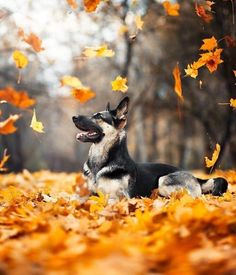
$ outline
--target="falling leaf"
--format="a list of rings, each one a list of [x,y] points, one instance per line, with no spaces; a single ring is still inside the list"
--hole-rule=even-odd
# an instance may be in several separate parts
[[[223,63],[223,60],[221,58],[221,54],[223,50],[224,49],[217,49],[213,52],[209,52],[202,54],[200,59],[206,66],[211,73],[217,70],[219,64]]]
[[[218,45],[217,41],[213,35],[211,38],[207,39],[203,39],[203,44],[200,48],[200,50],[207,51],[211,51],[215,49],[215,47],[216,49]]]
[[[18,91],[13,88],[14,87],[8,86],[0,90],[0,100],[4,100],[9,103],[19,108],[24,109],[28,108],[35,104],[35,100],[30,98],[29,98],[28,94],[24,91]]]
[[[87,12],[91,12],[95,11],[101,0],[83,0],[85,9]]]
[[[39,133],[44,133],[44,129],[43,131],[44,128],[43,123],[39,121],[37,121],[35,109],[33,110],[33,114],[30,126],[33,130]]]
[[[230,106],[234,108],[236,108],[236,99],[231,98],[230,101]]]
[[[10,155],[7,155],[7,149],[5,149],[3,155],[2,160],[0,160],[0,172],[5,171],[7,171],[7,168],[4,167],[6,163],[10,157]]]
[[[196,78],[198,75],[198,69],[204,65],[205,63],[198,60],[197,62],[193,62],[193,64],[187,65],[187,69],[185,69],[185,72],[187,76],[191,76],[192,78]]]
[[[163,4],[162,4],[167,14],[171,16],[179,16],[179,12],[180,6],[178,3],[173,3],[173,4],[168,1],[164,1]]]
[[[61,82],[61,86],[65,86],[63,85],[69,86],[73,88],[79,88],[83,87],[83,86],[81,82],[77,77],[73,76],[72,76],[66,75],[68,76],[64,76],[60,81]]]
[[[126,85],[127,81],[127,78],[122,78],[121,76],[117,76],[115,80],[111,81],[112,89],[114,91],[120,91],[124,93],[128,90],[128,86]]]
[[[78,8],[78,5],[76,0],[67,0],[68,5],[73,9],[74,9],[74,10]]]
[[[20,69],[25,68],[28,64],[28,58],[21,52],[17,50],[13,52],[13,60],[15,61],[16,67]]]
[[[212,158],[213,159],[208,159],[208,157],[205,157],[205,159],[206,167],[209,168],[214,166],[219,156],[221,147],[220,146],[217,142],[216,147],[213,153]]]
[[[174,77],[175,83],[174,89],[176,93],[177,94],[181,101],[185,101],[184,100],[182,93],[182,85],[180,75],[181,75],[178,64],[177,64],[173,70],[173,72],[172,72]]]
[[[97,47],[86,47],[86,48],[83,53],[86,57],[92,58],[93,57],[113,57],[115,53],[114,52],[114,51],[107,48],[107,45],[104,44],[104,45]]]
[[[135,23],[138,30],[142,30],[144,22],[141,17],[140,15],[136,15],[135,18]]]
[[[208,4],[207,6],[207,3],[204,5],[198,5],[197,2],[195,6],[196,14],[207,23],[210,23],[212,21],[213,17],[211,13],[210,14],[211,8],[211,6],[209,6],[209,3]],[[210,2],[211,1],[208,1],[206,2]]]
[[[14,124],[19,118],[20,116],[16,114],[15,115],[11,115],[4,121],[0,122],[0,134],[5,135],[14,133],[17,129]]]
[[[71,90],[71,92],[72,96],[76,99],[81,103],[84,103],[90,100],[96,96],[96,94],[88,87],[84,87],[84,86],[80,88],[75,88]]]
[[[23,30],[21,27],[18,32],[19,36],[21,36],[23,40],[24,41],[28,44],[37,52],[43,51],[45,49],[41,46],[42,44],[42,40],[37,36],[33,33],[28,34],[30,35],[25,35]]]

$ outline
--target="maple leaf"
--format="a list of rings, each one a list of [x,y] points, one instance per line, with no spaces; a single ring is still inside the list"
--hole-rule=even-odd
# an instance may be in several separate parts
[[[211,9],[209,5],[199,5],[196,3],[195,7],[196,13],[199,17],[203,19],[206,23],[210,23],[211,22],[213,18],[212,14],[211,14],[208,12],[212,10]],[[208,2],[210,2],[209,0]]]
[[[21,51],[15,50],[13,53],[13,60],[15,61],[16,67],[20,69],[25,68],[28,64],[28,59]]]
[[[91,12],[95,11],[101,0],[83,0],[85,9],[87,12]]]
[[[202,54],[201,55],[200,61],[202,61],[206,66],[211,73],[217,70],[219,64],[223,63],[223,60],[221,58],[221,52],[224,50],[220,48],[218,50],[217,48],[214,52],[210,52]]]
[[[90,196],[90,198],[89,198],[92,203],[90,205],[90,211],[91,213],[98,212],[104,209],[104,208],[107,204],[108,200],[107,196],[103,194],[99,189],[97,192],[98,196]]]
[[[121,76],[117,76],[115,80],[111,81],[112,89],[114,91],[120,91],[124,93],[128,90],[128,86],[126,85],[127,81],[127,78],[122,78]]]
[[[180,99],[181,101],[185,101],[184,100],[182,93],[182,85],[180,75],[181,75],[178,64],[177,64],[173,70],[172,74],[173,74],[175,82],[175,84],[174,89],[176,93]]]
[[[36,101],[33,99],[29,98],[28,94],[24,91],[18,91],[13,88],[14,87],[8,86],[3,89],[0,89],[0,100],[4,100],[9,103],[19,108],[24,109],[28,108],[33,105],[34,105]]]
[[[10,155],[7,155],[7,149],[4,150],[2,161],[1,159],[0,162],[0,172],[5,171],[7,171],[7,168],[4,167],[6,163],[10,157]]]
[[[141,17],[140,15],[136,15],[135,18],[135,24],[138,30],[142,30],[144,22]]]
[[[167,14],[171,16],[179,16],[179,12],[180,6],[178,3],[175,3],[173,4],[168,1],[164,1],[162,4]]]
[[[213,35],[212,37],[207,39],[203,39],[203,44],[200,48],[200,50],[207,51],[211,51],[215,49],[215,47],[216,49],[218,45],[217,41]]]
[[[236,99],[231,98],[230,101],[230,106],[234,108],[236,108]]]
[[[65,86],[63,85],[69,86],[73,88],[79,88],[83,87],[83,86],[80,80],[78,80],[80,79],[74,76],[70,76],[68,75],[66,76],[65,76],[60,80],[61,84],[61,86]]]
[[[30,126],[33,130],[39,133],[44,133],[44,129],[43,131],[44,128],[43,123],[39,121],[37,121],[35,109],[33,110],[33,114]]]
[[[98,47],[86,47],[86,48],[83,53],[85,56],[90,58],[95,57],[113,57],[114,55],[115,54],[113,50],[108,49],[106,44],[105,44],[103,45],[102,45]]]
[[[206,64],[200,60],[196,61],[198,62],[193,62],[193,64],[187,65],[187,69],[185,69],[185,72],[187,76],[191,76],[192,78],[196,78],[198,75],[198,69]]]
[[[0,134],[1,134],[5,135],[14,133],[17,129],[14,124],[19,118],[20,116],[16,114],[15,115],[11,115],[4,121],[0,122]]]
[[[69,6],[73,9],[74,9],[74,10],[78,8],[78,4],[77,4],[76,0],[66,0]]]
[[[76,99],[81,103],[84,103],[90,100],[96,96],[96,94],[88,87],[84,87],[84,86],[80,88],[75,88],[71,90],[71,92],[72,96]]]
[[[45,49],[41,46],[42,44],[42,40],[37,36],[33,33],[28,34],[30,35],[25,35],[23,30],[21,27],[18,32],[19,36],[21,36],[23,40],[24,41],[28,44],[37,52],[43,51]]]
[[[205,159],[206,167],[209,168],[214,166],[219,156],[221,147],[220,146],[217,142],[216,147],[213,153],[212,158],[212,159],[207,158],[209,157],[205,157]]]

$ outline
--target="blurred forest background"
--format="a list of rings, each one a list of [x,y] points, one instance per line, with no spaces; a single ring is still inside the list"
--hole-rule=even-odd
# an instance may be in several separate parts
[[[10,171],[19,171],[26,168],[32,171],[42,169],[73,171],[80,170],[87,157],[88,145],[77,142],[75,136],[77,131],[70,117],[79,114],[90,114],[103,109],[109,100],[114,108],[122,97],[122,93],[112,91],[110,82],[119,74],[128,78],[128,91],[131,101],[128,130],[128,143],[131,156],[137,161],[156,161],[172,164],[188,169],[204,168],[204,156],[210,156],[217,142],[221,145],[222,154],[218,160],[217,168],[232,168],[236,166],[236,123],[235,110],[227,105],[218,105],[236,97],[235,80],[232,70],[236,68],[236,58],[235,45],[227,46],[224,37],[229,35],[235,39],[235,15],[232,8],[233,1],[216,0],[213,6],[213,20],[208,24],[198,17],[195,11],[195,1],[180,0],[180,16],[176,17],[167,16],[160,1],[148,0],[138,1],[118,0],[102,2],[98,8],[99,12],[87,14],[81,6],[75,11],[71,9],[65,0],[46,0],[34,1],[10,0],[6,1],[0,0],[0,32],[1,36],[0,53],[0,89],[10,85],[18,90],[25,90],[33,98],[37,100],[36,108],[38,119],[44,123],[46,134],[36,134],[29,126],[32,115],[31,111],[21,111],[22,116],[17,122],[18,131],[10,135],[0,135],[0,156],[6,147],[11,157],[8,164]],[[183,93],[185,100],[184,104],[180,104],[173,90],[174,83],[172,71],[178,61],[181,72],[198,57],[202,40],[214,35],[224,50],[222,57],[224,61],[212,75],[207,69],[203,69],[197,79],[182,76]],[[60,79],[65,75],[75,75],[96,92],[96,98],[82,105],[69,95],[67,89],[60,86]],[[115,51],[115,57],[109,58],[85,59],[80,55],[86,46],[98,46],[105,43]],[[34,32],[42,39],[45,50],[36,55],[19,37],[18,30],[21,26],[27,32]],[[17,84],[18,71],[15,67],[11,55],[15,49],[24,50],[31,62],[22,73],[21,83]],[[19,110],[7,104],[1,104],[2,115],[1,120],[12,114],[19,113]],[[132,27],[135,14],[140,14],[144,22],[143,30],[137,33]],[[122,25],[130,26],[128,32],[122,31]],[[198,84],[201,79],[202,85]]]

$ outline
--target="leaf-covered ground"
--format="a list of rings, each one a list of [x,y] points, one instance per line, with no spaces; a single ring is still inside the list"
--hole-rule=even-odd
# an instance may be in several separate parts
[[[81,174],[52,173],[45,171],[32,174],[25,170],[22,174],[0,175],[0,274],[131,274],[210,274],[236,274],[236,184],[236,172],[232,171],[224,172],[219,170],[217,173],[227,178],[231,184],[229,191],[222,197],[218,198],[210,195],[204,196],[198,199],[193,199],[186,194],[177,194],[170,199],[164,199],[155,194],[152,199],[137,199],[123,200],[114,205],[106,205],[106,199],[101,193],[99,197],[93,197],[88,201],[83,203],[78,198],[78,192],[82,195],[87,192],[83,188]]]

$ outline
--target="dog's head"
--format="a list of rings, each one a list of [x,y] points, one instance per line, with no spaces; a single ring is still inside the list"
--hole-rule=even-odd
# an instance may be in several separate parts
[[[78,129],[83,132],[78,133],[76,137],[79,141],[86,142],[99,143],[105,136],[110,137],[117,135],[122,132],[126,125],[127,121],[128,108],[129,102],[129,97],[124,97],[115,109],[111,110],[110,108],[110,104],[108,103],[105,111],[103,111],[93,114],[91,117],[78,115],[77,117],[73,115],[72,119],[75,125]]]

